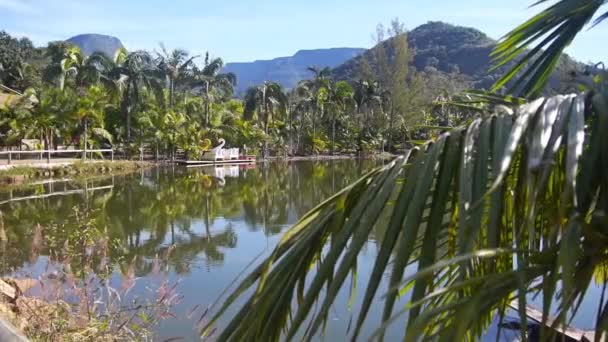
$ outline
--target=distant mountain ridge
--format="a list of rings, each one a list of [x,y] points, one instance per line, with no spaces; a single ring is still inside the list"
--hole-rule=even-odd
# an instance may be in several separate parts
[[[409,47],[414,55],[412,64],[418,71],[433,70],[446,75],[457,71],[476,88],[488,88],[514,65],[514,61],[494,71],[489,72],[493,63],[490,55],[496,45],[497,41],[489,37],[481,31],[474,28],[453,25],[442,22],[429,22],[407,32]],[[362,58],[372,61],[376,47],[372,47],[364,53],[333,69],[332,74],[335,79],[353,81],[359,77]],[[570,71],[580,68],[581,64],[564,54],[558,64],[550,85],[557,86],[560,79]],[[393,54],[390,48],[386,48],[389,55]],[[387,47],[387,41],[380,43]],[[372,70],[374,66],[372,62]]]
[[[328,49],[301,50],[289,57],[281,57],[270,60],[257,60],[253,62],[231,63],[226,64],[223,71],[236,73],[237,79],[237,87],[236,92],[242,94],[248,87],[263,83],[265,81],[274,81],[280,83],[286,88],[292,88],[296,86],[298,82],[304,79],[310,78],[311,75],[307,68],[311,66],[334,68],[366,51],[366,49],[360,48],[330,48]]]
[[[115,53],[124,46],[118,38],[112,36],[99,34],[81,34],[67,39],[66,41],[79,47],[85,55],[89,56],[95,52],[102,52],[110,57],[114,57]]]
[[[490,55],[497,42],[481,31],[474,28],[454,25],[442,22],[432,21],[415,28],[407,33],[410,50],[413,54],[412,66],[418,71],[422,72],[430,70],[448,76],[453,73],[458,72],[470,86],[477,88],[488,88],[506,72],[514,63],[508,64],[490,73],[492,62]],[[347,48],[335,48],[300,50],[292,56],[275,58],[270,60],[258,60],[251,62],[227,63],[222,72],[233,72],[237,77],[236,95],[242,95],[248,87],[258,85],[266,81],[274,81],[289,89],[294,88],[301,80],[308,79],[313,75],[306,69],[311,66],[331,68],[333,79],[353,81],[359,78],[362,59],[373,60],[375,46],[370,49],[345,47]],[[111,57],[124,45],[117,37],[100,34],[81,34],[66,40],[80,47],[87,56],[99,50]],[[554,88],[558,87],[561,80],[573,70],[580,70],[581,65],[564,53],[549,84]],[[393,52],[389,47],[386,51],[390,56]],[[381,43],[388,47],[388,41]],[[375,66],[372,61],[372,73]]]

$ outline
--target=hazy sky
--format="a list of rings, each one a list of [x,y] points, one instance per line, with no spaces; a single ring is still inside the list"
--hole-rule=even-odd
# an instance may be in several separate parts
[[[182,47],[197,55],[207,51],[228,61],[247,61],[291,55],[300,49],[339,47],[370,47],[372,43],[371,35],[378,23],[388,23],[393,17],[399,17],[410,30],[428,21],[437,20],[478,28],[494,38],[499,38],[540,8],[528,9],[533,0],[507,0],[501,1],[485,0],[427,0],[423,1],[403,0],[231,0],[217,1],[193,0],[0,0],[0,28],[14,35],[30,37],[36,45],[43,45],[52,40],[62,40],[81,33],[102,33],[119,37],[128,49],[156,49],[161,41],[169,48]],[[589,31],[585,31],[567,51],[583,62],[608,60],[608,44],[605,43],[608,31],[608,22]]]

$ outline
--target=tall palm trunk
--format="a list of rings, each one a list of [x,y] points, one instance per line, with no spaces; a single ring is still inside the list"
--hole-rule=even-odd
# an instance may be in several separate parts
[[[51,128],[47,128],[45,135],[45,150],[47,150],[47,162],[50,163],[50,153],[52,142],[52,132]]]
[[[49,129],[41,129],[41,140],[43,141],[44,145],[44,150],[49,150]]]
[[[292,114],[293,114],[291,110],[290,109],[288,114],[289,122],[289,152],[292,156],[294,154],[293,151],[293,121]]]
[[[335,154],[334,153],[335,145],[335,130],[336,120],[335,115],[332,120],[332,138],[331,155]]]
[[[84,122],[84,135],[83,139],[84,143],[83,154],[83,160],[86,160],[87,147],[88,141],[88,121],[85,117]]]
[[[316,123],[317,109],[315,108],[312,112],[312,123],[313,141],[316,136]],[[313,145],[313,149],[314,151],[314,147]]]
[[[389,127],[388,136],[386,140],[387,142],[389,153],[392,149],[393,132],[394,110],[394,109],[391,104],[389,119]]]
[[[170,108],[173,108],[174,106],[174,81],[173,77],[170,77],[169,80],[169,97]]]
[[[127,128],[127,142],[130,143],[131,139],[131,112],[129,104],[129,96],[131,89],[131,85],[130,81],[127,85],[127,87],[123,96],[122,107],[123,115],[125,115],[127,123],[126,122]]]
[[[268,155],[268,109],[266,103],[266,87],[265,85],[263,89],[262,100],[262,107],[264,114],[264,129],[266,136],[264,141],[263,154],[263,159],[266,159]]]
[[[210,113],[210,109],[209,90],[209,81],[205,82],[204,94],[205,106],[205,123],[204,123],[207,128],[210,126],[210,116],[209,118]]]

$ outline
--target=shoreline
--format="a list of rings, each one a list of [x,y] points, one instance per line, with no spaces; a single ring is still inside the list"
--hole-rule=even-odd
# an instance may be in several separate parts
[[[277,156],[269,157],[265,159],[259,159],[258,162],[269,161],[313,161],[336,160],[365,159],[391,159],[399,156],[399,155],[388,153],[381,154],[371,154],[361,155],[353,154],[331,155],[321,155],[299,156]]]
[[[89,161],[85,162],[79,161],[74,162],[66,162],[46,164],[47,163],[12,165],[1,165],[5,167],[0,169],[0,187],[8,186],[25,185],[30,182],[42,179],[70,176],[92,176],[117,172],[121,173],[135,171],[145,168],[152,167],[155,163],[136,161]]]
[[[168,166],[175,165],[169,161],[162,161],[116,160],[112,161],[104,160],[93,160],[85,161],[76,160],[51,163],[37,163],[9,164],[0,165],[0,187],[7,186],[23,185],[33,181],[57,177],[74,176],[90,176],[113,173],[117,172],[122,173],[136,171],[144,168]],[[325,154],[304,156],[274,156],[264,159],[258,158],[256,163],[277,162],[318,161],[365,159],[382,160],[393,159],[399,155],[387,153],[382,154],[370,154],[362,155],[352,154],[330,155]]]

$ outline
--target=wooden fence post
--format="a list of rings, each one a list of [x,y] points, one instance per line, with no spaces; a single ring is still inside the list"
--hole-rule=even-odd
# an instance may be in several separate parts
[[[10,166],[12,159],[12,155],[10,149],[8,152],[8,163]]]

